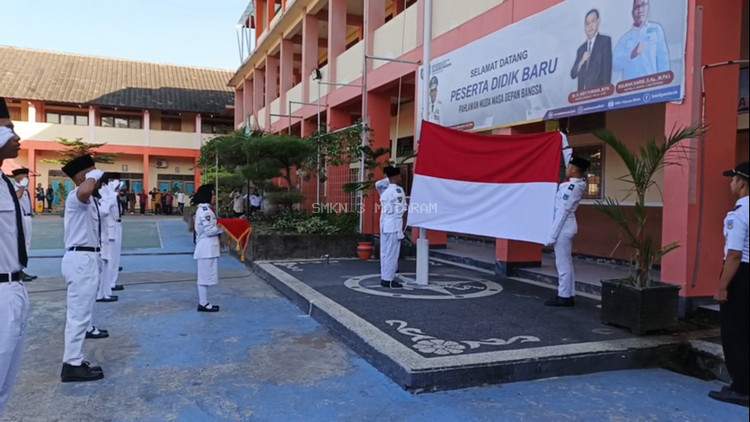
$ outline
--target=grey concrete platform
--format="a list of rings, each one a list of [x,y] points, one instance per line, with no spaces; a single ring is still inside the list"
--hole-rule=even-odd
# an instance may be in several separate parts
[[[461,268],[436,262],[431,265],[431,285],[428,289],[408,286],[402,289],[384,289],[379,287],[379,262],[341,259],[327,263],[316,260],[257,262],[253,264],[254,272],[290,299],[303,311],[319,321],[373,365],[405,389],[417,392],[581,374],[620,369],[672,366],[673,358],[684,353],[690,341],[716,337],[718,330],[684,324],[675,332],[646,337],[636,337],[626,331],[599,324],[597,301],[579,297],[575,309],[546,308],[542,303],[551,295],[548,288],[511,279],[496,280],[493,272]],[[413,277],[414,265],[413,261],[402,261],[399,268],[407,281]]]

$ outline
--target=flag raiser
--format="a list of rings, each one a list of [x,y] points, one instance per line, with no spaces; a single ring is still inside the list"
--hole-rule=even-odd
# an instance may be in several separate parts
[[[409,208],[408,225],[414,227],[524,241],[544,244],[549,237],[553,220],[555,196],[559,180],[563,135],[559,132],[513,135],[481,135],[454,130],[423,121]]]

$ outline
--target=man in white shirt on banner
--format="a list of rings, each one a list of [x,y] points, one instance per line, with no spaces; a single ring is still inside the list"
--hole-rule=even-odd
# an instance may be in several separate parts
[[[380,197],[381,210],[380,221],[380,252],[381,286],[385,288],[401,288],[402,284],[396,280],[401,241],[404,237],[403,226],[403,215],[407,208],[404,190],[399,185],[401,181],[400,170],[396,167],[389,166],[384,169],[389,182]]]
[[[22,280],[22,272],[28,261],[23,228],[21,208],[12,181],[0,171],[0,315],[4,316],[0,320],[0,415],[2,414],[16,381],[20,367],[27,321],[30,310],[27,292]],[[20,150],[20,139],[13,129],[4,100],[0,96],[0,167],[3,160],[16,158]]]
[[[22,218],[26,248],[27,252],[31,252],[32,226],[33,206],[31,200],[31,196],[29,192],[29,169],[25,168],[19,168],[12,171],[12,175],[15,182],[16,195],[19,200],[23,216]],[[23,271],[23,281],[28,282],[37,278],[37,276],[31,275]]]
[[[663,28],[660,24],[649,21],[649,0],[634,0],[632,8],[633,27],[621,37],[615,47],[613,57],[613,65],[615,72],[622,72],[622,80],[630,80],[657,73],[665,72],[670,70],[669,52]]]
[[[575,215],[578,206],[586,191],[587,184],[584,176],[590,165],[589,161],[578,157],[573,157],[567,167],[566,174],[568,181],[559,184],[556,197],[552,233],[547,243],[548,246],[554,245],[556,267],[558,274],[558,295],[544,303],[547,306],[560,307],[571,307],[575,305],[575,276],[572,253],[573,240],[577,232],[577,223]]]

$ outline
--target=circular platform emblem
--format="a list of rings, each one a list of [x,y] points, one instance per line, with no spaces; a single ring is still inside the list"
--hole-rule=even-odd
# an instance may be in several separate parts
[[[501,285],[495,282],[466,276],[435,274],[430,274],[430,283],[426,286],[419,286],[414,283],[415,273],[402,273],[399,280],[403,284],[403,288],[390,289],[381,287],[380,282],[380,274],[371,274],[349,278],[345,281],[345,286],[355,291],[373,295],[397,298],[437,300],[458,299],[469,299],[485,297],[500,293],[503,289]]]

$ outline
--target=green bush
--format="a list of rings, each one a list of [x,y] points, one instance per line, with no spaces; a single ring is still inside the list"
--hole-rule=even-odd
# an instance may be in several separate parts
[[[288,210],[292,209],[294,205],[301,203],[305,197],[298,191],[278,191],[274,192],[268,192],[264,198],[271,204]]]
[[[312,216],[297,223],[296,228],[297,233],[302,234],[315,234],[332,235],[340,232],[340,229],[319,216]]]

